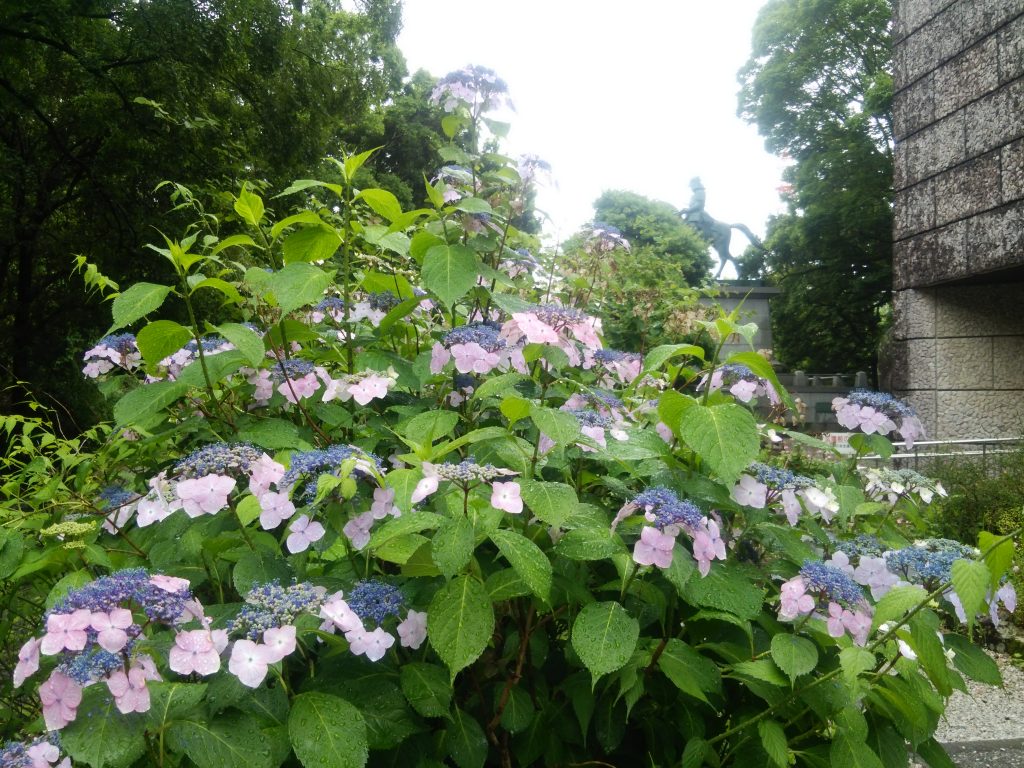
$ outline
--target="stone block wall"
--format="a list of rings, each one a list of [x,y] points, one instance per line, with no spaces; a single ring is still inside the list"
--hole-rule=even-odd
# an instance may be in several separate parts
[[[894,37],[894,314],[891,387],[909,398],[919,411],[931,437],[943,439],[1024,435],[1024,0],[895,0]]]

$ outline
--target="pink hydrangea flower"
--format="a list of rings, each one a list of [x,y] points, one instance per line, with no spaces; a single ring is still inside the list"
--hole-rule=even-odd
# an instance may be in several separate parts
[[[430,370],[432,374],[437,374],[441,373],[445,366],[452,357],[451,352],[439,342],[435,342],[431,351],[431,357]]]
[[[542,343],[556,344],[561,340],[556,330],[541,320],[532,312],[512,313],[512,318],[519,333],[517,337],[524,335],[529,343]],[[506,333],[504,327],[502,333]]]
[[[146,678],[142,669],[133,665],[126,674],[122,668],[113,672],[106,681],[109,690],[114,697],[116,707],[123,714],[129,714],[133,712],[147,712],[151,707],[150,694],[146,684]]]
[[[84,649],[88,639],[88,629],[91,624],[92,615],[90,611],[85,609],[79,609],[70,614],[50,614],[47,620],[47,633],[42,639],[41,650],[44,655],[54,655],[65,649],[73,651],[80,651]]]
[[[284,466],[264,453],[257,462],[251,465],[249,472],[249,489],[253,496],[260,497],[269,490],[270,486],[280,481],[286,471]]]
[[[179,481],[174,490],[181,501],[186,514],[193,518],[206,514],[215,514],[228,505],[228,496],[236,485],[235,478],[214,474],[201,477]]]
[[[321,539],[325,534],[325,529],[319,522],[313,521],[306,515],[301,515],[292,524],[290,528],[291,532],[286,541],[287,548],[292,554],[304,551],[313,543]]]
[[[162,574],[152,574],[149,579],[150,582],[162,590],[172,593],[180,592],[189,588],[190,584],[189,580],[183,578],[170,576]]]
[[[268,629],[263,634],[263,640],[267,649],[268,661],[273,662],[280,661],[295,651],[296,647],[296,627],[292,625],[285,625],[281,627]]]
[[[375,374],[367,376],[357,383],[349,386],[348,391],[359,405],[365,406],[374,399],[382,399],[387,396],[388,390],[393,380],[388,377],[382,376]]]
[[[816,602],[813,596],[806,593],[806,586],[801,576],[797,575],[782,585],[781,589],[779,619],[789,620],[808,613],[814,610]]]
[[[266,676],[272,655],[267,646],[259,644],[247,639],[239,639],[234,644],[229,662],[229,671],[233,674],[246,686],[252,688],[258,687]]]
[[[410,499],[413,504],[420,502],[428,496],[437,491],[439,484],[439,477],[436,473],[432,464],[428,462],[424,462],[422,466],[424,477],[417,484]]]
[[[486,374],[498,366],[500,358],[497,353],[489,352],[476,342],[461,344],[453,344],[450,351],[455,361],[456,370],[462,373],[471,373]]]
[[[759,385],[758,381],[750,381],[741,379],[734,383],[729,389],[730,393],[738,400],[744,403],[749,403],[756,395]]]
[[[702,577],[707,576],[710,571],[711,563],[716,558],[722,560],[726,560],[726,551],[725,544],[720,535],[720,531],[716,521],[705,517],[704,522],[705,530],[698,531],[693,538],[693,554],[698,563],[698,568]]]
[[[20,649],[18,655],[18,661],[14,669],[13,678],[14,687],[17,688],[21,686],[26,678],[35,673],[39,667],[41,638],[30,638]]]
[[[363,624],[358,615],[354,613],[342,598],[342,592],[337,592],[321,606],[320,616],[327,620],[344,633],[363,629]]]
[[[294,515],[296,508],[286,492],[265,491],[259,498],[261,512],[259,517],[261,526],[264,530],[271,530],[290,518]]]
[[[44,741],[29,747],[26,751],[27,756],[32,760],[30,768],[51,768],[60,758],[60,750],[56,745]],[[71,768],[70,758],[65,757],[55,768]]]
[[[298,400],[310,397],[320,388],[320,383],[315,372],[311,371],[303,376],[293,379],[287,379],[278,386],[277,390],[289,403],[296,404]]]
[[[391,515],[398,517],[402,514],[394,503],[395,495],[395,489],[382,487],[378,487],[374,489],[373,500],[370,511],[374,519],[378,520]]]
[[[671,564],[673,556],[673,549],[675,541],[674,537],[653,527],[644,526],[639,540],[635,544],[633,555],[634,561],[641,565],[655,565],[661,568],[668,568]]]
[[[343,529],[343,533],[349,540],[354,548],[359,550],[366,546],[369,542],[371,537],[371,530],[375,520],[374,514],[371,510],[357,516],[349,520],[345,525]]]
[[[767,486],[750,475],[743,475],[731,491],[731,498],[741,505],[759,509],[764,508],[767,502]]]
[[[401,646],[418,649],[427,637],[427,613],[409,610],[405,619],[398,625],[397,629]]]
[[[492,485],[492,491],[491,504],[494,508],[508,512],[512,514],[520,514],[523,510],[523,502],[521,498],[521,490],[520,486],[517,482],[511,481],[509,482],[494,482]]]
[[[373,632],[368,632],[363,629],[352,630],[344,634],[349,643],[351,652],[355,655],[364,655],[371,661],[378,661],[385,655],[388,649],[394,645],[396,638],[378,626]]]
[[[132,625],[134,620],[131,611],[123,608],[115,608],[108,613],[104,612],[95,612],[91,614],[91,627],[97,631],[97,642],[102,648],[110,653],[116,653],[122,649],[128,641],[127,629]]]
[[[40,699],[43,705],[43,715],[47,730],[59,730],[75,719],[78,707],[82,698],[82,687],[72,679],[59,671],[55,670],[47,681],[40,685],[39,690]]]
[[[171,670],[184,675],[195,673],[202,675],[209,675],[218,671],[222,663],[211,632],[206,629],[201,629],[184,632],[180,632],[176,635],[175,644],[169,651],[169,666]]]

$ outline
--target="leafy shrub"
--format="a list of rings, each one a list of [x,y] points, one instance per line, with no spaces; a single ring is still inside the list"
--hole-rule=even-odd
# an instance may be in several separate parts
[[[114,423],[76,442],[48,433],[43,423],[8,417],[0,566],[8,606],[4,665],[13,681],[0,693],[19,737],[0,752],[5,765],[53,764],[66,755],[83,765],[228,767],[414,765],[728,764],[741,758],[760,765],[906,766],[908,745],[933,765],[949,764],[933,735],[947,697],[969,677],[996,685],[999,669],[961,634],[939,631],[943,614],[960,615],[967,627],[1015,599],[1001,580],[1014,553],[1010,538],[981,534],[982,552],[946,539],[913,544],[916,510],[937,492],[929,482],[881,473],[862,477],[853,462],[836,462],[828,475],[807,476],[757,462],[769,433],[746,405],[759,396],[788,401],[766,360],[751,351],[717,359],[727,337],[751,331],[727,315],[704,323],[716,351],[686,344],[658,346],[643,355],[603,348],[600,321],[569,298],[575,288],[522,252],[531,242],[510,224],[529,169],[474,149],[504,85],[488,71],[472,68],[441,81],[448,136],[470,135],[470,150],[447,147],[448,168],[426,189],[430,207],[405,212],[389,192],[351,183],[370,152],[337,160],[340,181],[300,180],[269,201],[299,200],[275,216],[264,198],[243,185],[222,233],[202,224],[152,249],[175,268],[176,284],[136,283],[112,299],[112,331],[85,353],[85,370],[113,400]],[[888,396],[844,400],[844,415],[874,434],[906,427],[912,414]],[[850,441],[861,452],[886,450],[886,438],[873,434]],[[197,315],[196,294],[221,302],[208,316]]]

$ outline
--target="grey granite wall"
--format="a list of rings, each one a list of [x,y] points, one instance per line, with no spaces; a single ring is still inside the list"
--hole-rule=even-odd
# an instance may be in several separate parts
[[[892,388],[907,396],[918,409],[932,438],[1015,436],[1024,434],[1024,0],[896,0],[894,27],[894,127],[895,138],[894,313]]]

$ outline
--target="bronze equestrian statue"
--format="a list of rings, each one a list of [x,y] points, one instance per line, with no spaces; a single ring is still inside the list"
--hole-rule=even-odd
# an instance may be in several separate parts
[[[689,207],[680,211],[684,221],[694,227],[718,254],[719,267],[715,277],[716,281],[720,278],[726,264],[731,262],[739,273],[738,266],[729,249],[732,229],[737,229],[743,233],[757,249],[764,251],[763,244],[744,224],[730,224],[716,220],[704,210],[706,195],[705,189],[699,177],[695,177],[689,182],[693,192]]]

